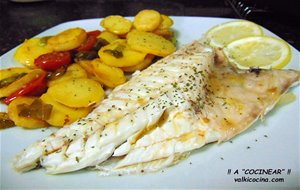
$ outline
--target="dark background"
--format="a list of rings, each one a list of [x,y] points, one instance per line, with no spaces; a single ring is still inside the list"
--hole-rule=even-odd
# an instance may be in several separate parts
[[[164,14],[180,16],[197,16],[214,17],[241,18],[253,21],[265,27],[290,43],[291,45],[300,50],[300,31],[299,27],[300,13],[300,0],[285,0],[281,1],[261,0],[49,0],[40,2],[28,3],[19,3],[6,0],[0,0],[0,55],[1,55],[23,42],[24,40],[32,37],[47,29],[64,22],[74,20],[104,17],[108,15],[117,14],[124,16],[133,16],[139,11],[143,9],[154,9]]]

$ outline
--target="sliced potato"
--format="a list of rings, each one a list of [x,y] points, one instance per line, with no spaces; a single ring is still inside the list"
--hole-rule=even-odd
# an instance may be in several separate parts
[[[127,45],[126,40],[116,40],[110,44],[103,47],[98,51],[99,56],[104,63],[110,66],[119,67],[126,67],[136,65],[144,60],[146,53],[141,52],[134,50]]]
[[[123,71],[120,68],[112,67],[101,62],[100,59],[96,59],[91,62],[91,65],[92,63],[94,69],[94,73],[97,78],[102,84],[111,88],[113,88],[117,86],[126,82],[126,78]]]
[[[167,39],[168,39],[168,40],[172,38],[174,34],[172,30],[171,29],[172,24],[173,26],[173,21],[170,17],[165,15],[161,15],[162,19],[162,20],[161,24],[152,32],[158,35],[162,36]]]
[[[81,60],[77,63],[88,73],[88,78],[90,78],[91,79],[99,82],[102,83],[95,75],[94,73],[94,69],[92,64],[91,62],[93,61],[89,60]]]
[[[28,73],[32,71],[31,69],[23,67],[11,67],[13,68],[1,69],[0,72],[0,80],[2,80],[10,77],[17,74]]]
[[[17,49],[14,55],[14,59],[18,62],[30,68],[37,68],[34,63],[34,60],[38,57],[43,54],[49,53],[53,51],[52,47],[46,44],[41,42],[42,38],[30,38],[32,39],[26,40],[17,48]]]
[[[100,38],[105,40],[109,43],[111,43],[116,40],[119,39],[118,35],[115,34],[111,32],[107,31],[104,31],[96,38]]]
[[[91,60],[80,60],[77,62],[86,72],[88,77],[94,76],[93,67],[91,63]]]
[[[71,28],[60,33],[54,36],[49,38],[47,42],[55,51],[66,51],[74,49],[78,47],[86,40],[87,36],[86,32],[84,29],[80,28],[76,27],[78,28]]]
[[[172,37],[174,36],[174,32],[170,29],[164,29],[162,30],[158,29],[152,32],[160,36],[161,36],[170,41],[171,41]]]
[[[70,124],[79,119],[84,117],[91,111],[91,107],[81,108],[72,108],[64,105],[54,100],[49,93],[44,93],[40,98],[44,103],[52,105],[52,111],[49,119],[46,120],[46,122],[53,126],[60,127]]]
[[[169,16],[161,14],[161,16],[162,20],[160,24],[156,29],[157,30],[166,30],[170,28],[173,24],[174,23],[173,21]]]
[[[153,59],[156,56],[149,54],[148,54],[142,62],[136,65],[128,67],[122,67],[121,69],[126,72],[133,72],[138,70],[142,70],[146,68],[152,63]]]
[[[110,15],[112,16],[105,17],[100,23],[101,26],[107,30],[113,33],[118,35],[122,35],[128,33],[130,30],[132,26],[132,22],[129,20],[121,16],[117,15]]]
[[[87,74],[85,70],[78,64],[71,64],[67,69],[65,73],[60,77],[56,79],[49,81],[48,86],[52,86],[59,83],[70,80],[74,78],[87,78]]]
[[[170,41],[165,39],[163,37],[153,33],[148,32],[136,31],[138,30],[130,32],[127,36],[127,42],[128,44],[132,49],[146,53],[164,57],[174,52],[176,49],[175,45]]]
[[[87,78],[74,78],[69,80],[68,80],[49,87],[47,93],[54,98],[54,100],[60,103],[73,108],[88,107],[99,103],[104,97],[104,91],[98,82],[95,81]]]
[[[154,10],[150,10],[146,9],[141,11],[135,16],[133,23],[134,27],[138,30],[143,31],[152,31],[156,29],[160,24],[162,20],[161,17],[160,13]]]
[[[0,88],[0,98],[9,96],[10,95],[16,91],[22,88],[22,87],[35,79],[37,79],[44,71],[40,69],[35,69],[33,70],[27,74],[9,85],[2,88]]]
[[[25,117],[19,116],[20,111],[18,107],[18,106],[24,104],[29,105],[33,104],[31,103],[37,98],[31,97],[18,97],[9,104],[8,109],[8,114],[10,119],[18,126],[31,129],[36,128],[40,128],[49,126],[48,123],[42,120],[30,117]]]

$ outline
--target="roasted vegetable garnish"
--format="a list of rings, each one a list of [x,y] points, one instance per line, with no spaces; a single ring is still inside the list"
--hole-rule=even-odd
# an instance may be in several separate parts
[[[144,58],[145,60],[146,53],[142,52],[136,50],[131,48],[127,43],[126,40],[116,40],[110,44],[103,47],[99,50],[98,54],[101,60],[107,65],[115,67],[124,67],[133,66],[143,62]]]
[[[116,48],[117,49],[111,50],[110,49],[102,51],[105,53],[108,53],[116,58],[120,58],[123,57],[122,49],[121,51]]]
[[[18,74],[15,74],[7,78],[1,80],[0,83],[0,88],[7,86],[19,79],[23,77],[23,76],[27,74],[28,73],[22,73]]]
[[[98,53],[95,51],[82,51],[84,52],[79,52],[76,54],[76,58],[75,58],[77,62],[81,60],[92,60],[98,57]]]
[[[30,117],[38,119],[45,120],[49,119],[52,109],[52,105],[43,103],[40,99],[35,99],[30,105],[26,104],[21,104],[17,105],[17,107],[19,111],[19,116],[22,117]]]
[[[10,128],[11,127],[15,126],[15,123],[10,119],[9,118],[8,114],[4,112],[0,112],[0,129]]]
[[[109,42],[103,38],[98,38],[96,42],[96,44],[95,44],[93,49],[97,51],[102,47],[109,44]]]
[[[10,119],[14,121],[16,125],[22,127],[31,129],[36,128],[46,127],[50,125],[45,121],[41,119],[34,117],[30,117],[35,114],[35,116],[39,114],[40,116],[44,114],[46,116],[49,111],[50,107],[47,107],[46,109],[42,106],[38,108],[37,107],[31,108],[34,110],[27,111],[24,108],[29,109],[33,103],[37,105],[39,103],[34,103],[38,99],[34,97],[18,97],[9,104],[8,109],[8,114]],[[45,114],[44,113],[33,113],[36,112],[45,112]],[[39,104],[41,105],[43,105],[44,104]]]
[[[9,96],[10,95],[23,87],[30,82],[38,78],[43,71],[39,69],[36,69],[31,72],[20,78],[9,85],[8,85],[4,87],[0,88],[0,98]]]
[[[24,41],[17,49],[14,55],[14,60],[26,66],[17,68],[0,69],[0,98],[2,103],[9,105],[8,110],[9,117],[13,120],[16,125],[27,128],[36,128],[50,126],[62,127],[71,123],[85,116],[92,110],[116,87],[126,82],[127,78],[130,78],[129,74],[139,70],[143,70],[153,63],[156,58],[164,57],[174,52],[176,47],[171,40],[174,36],[171,28],[173,21],[170,17],[154,10],[140,10],[133,20],[119,15],[110,15],[100,20],[99,24],[93,28],[82,26],[73,26],[53,34],[47,34],[47,36],[35,37]],[[127,71],[127,75],[123,74]]]

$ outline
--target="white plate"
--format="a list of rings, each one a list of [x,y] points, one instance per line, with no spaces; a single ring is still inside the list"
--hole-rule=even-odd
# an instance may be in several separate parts
[[[297,100],[292,103],[271,111],[263,122],[257,122],[248,130],[233,139],[232,142],[227,142],[220,144],[212,144],[194,152],[189,158],[174,166],[160,172],[142,175],[109,177],[99,177],[95,171],[81,171],[68,174],[51,176],[46,174],[43,169],[36,170],[21,174],[15,172],[11,166],[11,162],[14,156],[24,148],[39,139],[46,136],[51,133],[53,129],[49,129],[25,130],[21,128],[13,128],[0,131],[1,139],[1,189],[6,189],[10,188],[15,189],[59,189],[69,188],[74,189],[111,188],[125,188],[129,189],[136,188],[203,188],[207,189],[258,188],[260,189],[265,188],[271,189],[276,188],[299,188],[299,114],[299,87],[294,87],[291,91],[296,94]],[[177,32],[179,45],[185,44],[194,40],[201,38],[208,29],[217,24],[232,20],[230,19],[193,17],[173,17],[174,21],[174,27]],[[52,35],[69,28],[78,26],[89,30],[100,29],[99,24],[100,19],[90,19],[64,23],[54,27],[38,35],[41,36]],[[254,174],[252,175],[243,174],[243,169],[284,169],[281,174],[267,175]],[[243,176],[258,179],[263,177],[272,180],[272,178],[282,178],[285,182],[234,182],[234,178]],[[14,49],[1,56],[1,68],[9,67],[18,65],[13,59]],[[292,48],[293,57],[290,63],[286,68],[299,69],[299,53],[296,49]],[[5,111],[6,107],[2,106],[0,111]],[[238,169],[239,174],[232,174]],[[275,35],[270,32],[265,32],[269,35]],[[232,171],[228,176],[228,169]]]

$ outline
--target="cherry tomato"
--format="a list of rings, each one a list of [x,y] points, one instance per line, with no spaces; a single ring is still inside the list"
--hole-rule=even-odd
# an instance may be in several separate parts
[[[85,51],[89,51],[93,48],[96,43],[97,39],[97,37],[101,32],[99,30],[95,30],[95,31],[88,32],[87,34],[87,38],[76,50],[79,52]]]
[[[71,53],[67,51],[65,52],[55,52],[44,54],[38,57],[34,62],[36,66],[44,70],[49,71],[54,71],[58,69],[62,66],[69,65],[71,62]]]
[[[40,95],[46,91],[47,87],[46,77],[47,73],[45,72],[43,72],[38,78],[32,81],[19,90],[18,90],[7,97],[3,100],[3,103],[7,104],[7,105],[12,101],[18,97],[28,95],[32,96],[36,96]]]

